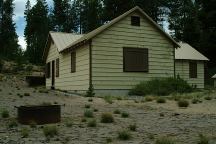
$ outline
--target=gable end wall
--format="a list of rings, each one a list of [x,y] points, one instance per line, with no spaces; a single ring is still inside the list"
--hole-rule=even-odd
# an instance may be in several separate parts
[[[174,52],[173,44],[146,19],[145,19],[138,13],[133,13],[128,16],[115,24],[95,37],[92,41],[92,82],[94,86],[95,90],[129,90],[141,81],[145,81],[149,80],[153,78],[162,77],[174,77],[174,59],[173,50]],[[148,48],[149,52],[149,73],[141,72],[123,72],[123,47]],[[139,27],[135,26],[131,26],[130,15],[140,16],[141,26]]]
[[[57,48],[55,45],[56,44],[52,44],[49,50],[47,58],[46,63],[50,62],[59,58],[59,77],[55,77],[55,87],[56,89],[67,90],[76,91],[74,90],[81,91],[85,91],[88,89],[89,85],[89,45],[85,45],[81,47],[76,50],[76,71],[75,73],[71,73],[71,53],[61,54],[58,53]],[[51,75],[49,79],[46,78],[46,87],[49,88],[51,87]]]

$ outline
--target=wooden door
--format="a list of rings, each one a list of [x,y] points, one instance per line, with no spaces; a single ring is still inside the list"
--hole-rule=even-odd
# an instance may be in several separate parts
[[[54,89],[55,89],[55,61],[53,59],[52,64],[52,84],[51,88]]]

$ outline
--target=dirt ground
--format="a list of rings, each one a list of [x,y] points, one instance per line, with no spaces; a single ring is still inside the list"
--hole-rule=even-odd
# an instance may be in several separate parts
[[[112,104],[107,103],[103,98],[94,97],[92,102],[88,102],[89,98],[80,96],[70,95],[70,96],[58,91],[50,91],[47,93],[40,93],[38,88],[29,88],[25,82],[24,77],[20,76],[12,76],[6,75],[0,82],[0,112],[4,109],[9,110],[10,118],[0,118],[0,144],[40,144],[44,143],[57,144],[69,143],[70,144],[101,144],[106,143],[107,138],[112,139],[111,143],[118,144],[154,144],[156,140],[162,137],[168,137],[173,140],[176,144],[197,144],[199,138],[199,134],[203,134],[210,139],[210,143],[216,144],[216,92],[209,94],[213,99],[211,100],[206,100],[202,98],[202,103],[196,104],[190,104],[188,108],[179,108],[174,100],[167,100],[166,103],[160,104],[155,101],[147,102],[143,102],[143,97],[128,97],[123,100],[113,100]],[[16,119],[17,113],[15,106],[28,105],[34,105],[41,104],[43,103],[62,104],[62,119],[61,123],[51,125],[57,125],[58,131],[58,135],[48,139],[44,136],[43,131],[44,125],[40,125],[35,128],[31,128],[30,126],[18,124],[18,127],[9,128],[8,125],[11,120]],[[114,118],[114,123],[106,124],[100,122],[101,114],[107,112],[112,112],[117,109],[129,113],[129,118],[122,118],[120,114],[113,114]],[[87,122],[82,122],[83,114],[86,109],[85,105],[90,103],[90,109],[97,109],[98,111],[93,113],[98,125],[95,127],[88,127],[87,124],[90,118],[87,118]],[[118,132],[124,130],[129,130],[132,138],[130,140],[124,141],[118,139]],[[21,137],[21,130],[26,127],[29,131],[29,135],[26,139]],[[137,127],[136,131],[130,131],[127,127],[135,123]],[[66,121],[72,120],[72,127],[66,126]],[[31,96],[24,96],[24,93],[29,93]]]

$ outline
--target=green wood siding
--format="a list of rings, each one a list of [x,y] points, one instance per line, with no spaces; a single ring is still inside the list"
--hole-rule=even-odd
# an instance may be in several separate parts
[[[152,78],[161,77],[174,77],[174,67],[173,44],[151,24],[149,22],[137,13],[134,13],[118,22],[92,39],[92,82],[95,89],[108,89],[119,89],[126,90],[130,89],[141,81],[146,81]],[[149,72],[123,72],[123,47],[148,48],[149,56]],[[140,22],[140,27],[136,26],[131,26],[130,16],[135,15],[141,17]]]

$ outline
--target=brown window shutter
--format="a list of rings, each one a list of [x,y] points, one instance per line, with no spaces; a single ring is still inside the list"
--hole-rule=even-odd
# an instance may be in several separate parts
[[[60,58],[56,59],[56,77],[59,77],[59,59]]]
[[[190,61],[189,64],[189,74],[190,78],[197,78],[197,65],[196,61]]]
[[[71,71],[72,73],[76,72],[76,54],[77,53],[73,52],[71,54]]]
[[[46,65],[46,71],[45,69],[46,73],[46,78],[50,78],[50,63],[49,61]]]
[[[125,72],[148,72],[148,49],[144,48],[123,48],[123,58],[124,60],[123,65],[124,65],[123,67]]]

